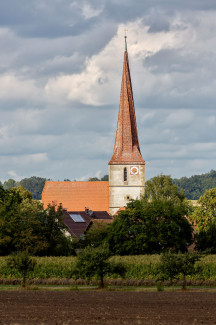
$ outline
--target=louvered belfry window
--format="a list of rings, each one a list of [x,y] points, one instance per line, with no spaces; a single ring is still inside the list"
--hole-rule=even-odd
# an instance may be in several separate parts
[[[127,180],[127,168],[125,166],[124,171],[124,182],[128,181]]]

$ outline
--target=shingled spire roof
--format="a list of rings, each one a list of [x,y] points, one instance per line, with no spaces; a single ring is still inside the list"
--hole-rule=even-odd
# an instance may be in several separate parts
[[[146,164],[141,155],[139,144],[137,128],[135,112],[131,79],[128,56],[126,38],[125,36],[125,46],[124,59],[122,81],[121,88],[119,109],[117,127],[116,136],[113,154],[111,160],[109,161],[109,165],[116,164]]]

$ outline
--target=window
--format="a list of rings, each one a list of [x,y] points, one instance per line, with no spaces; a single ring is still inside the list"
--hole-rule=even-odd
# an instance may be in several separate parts
[[[85,221],[80,214],[69,214],[73,221],[76,222],[85,222]]]
[[[124,171],[124,182],[128,181],[127,180],[127,168],[125,166]]]

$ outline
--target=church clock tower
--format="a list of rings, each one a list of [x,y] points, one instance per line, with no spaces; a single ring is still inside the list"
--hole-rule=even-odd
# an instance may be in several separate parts
[[[140,150],[138,136],[135,112],[132,87],[127,49],[126,36],[125,37],[125,47],[123,69],[120,99],[118,118],[116,136],[113,154],[109,162],[109,211],[111,215],[114,215],[120,208],[125,206],[130,200],[139,198],[144,195],[145,177],[145,162],[142,157]]]

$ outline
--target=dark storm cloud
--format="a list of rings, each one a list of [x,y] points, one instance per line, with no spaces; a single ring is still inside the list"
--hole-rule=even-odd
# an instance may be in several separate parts
[[[78,35],[85,30],[89,29],[90,26],[95,23],[95,18],[85,20],[81,15],[79,8],[70,6],[72,2],[53,0],[45,1],[31,0],[33,1],[25,0],[10,0],[2,2],[0,14],[0,25],[4,26],[8,26],[21,36],[26,37],[40,37],[49,38],[73,35]]]
[[[137,1],[126,0],[122,1],[110,0],[103,1],[99,0],[89,2],[85,1],[49,0],[44,1],[38,0],[6,0],[8,1],[1,0],[0,3],[1,8],[0,13],[0,26],[7,26],[23,37],[35,37],[50,38],[77,35],[87,32],[97,23],[101,21],[110,20],[114,21],[118,23],[134,19],[141,17],[153,8],[161,9],[170,13],[179,10],[212,10],[216,9],[216,4],[214,0],[195,0],[185,1],[187,0],[177,1],[170,0],[164,1],[153,0],[143,1]],[[149,32],[155,32],[161,30],[166,30],[170,27],[168,21],[163,17],[157,14],[153,14],[151,18],[148,17],[147,21],[150,25]],[[101,9],[99,14],[92,17],[84,17],[81,7],[88,3],[95,11]]]

